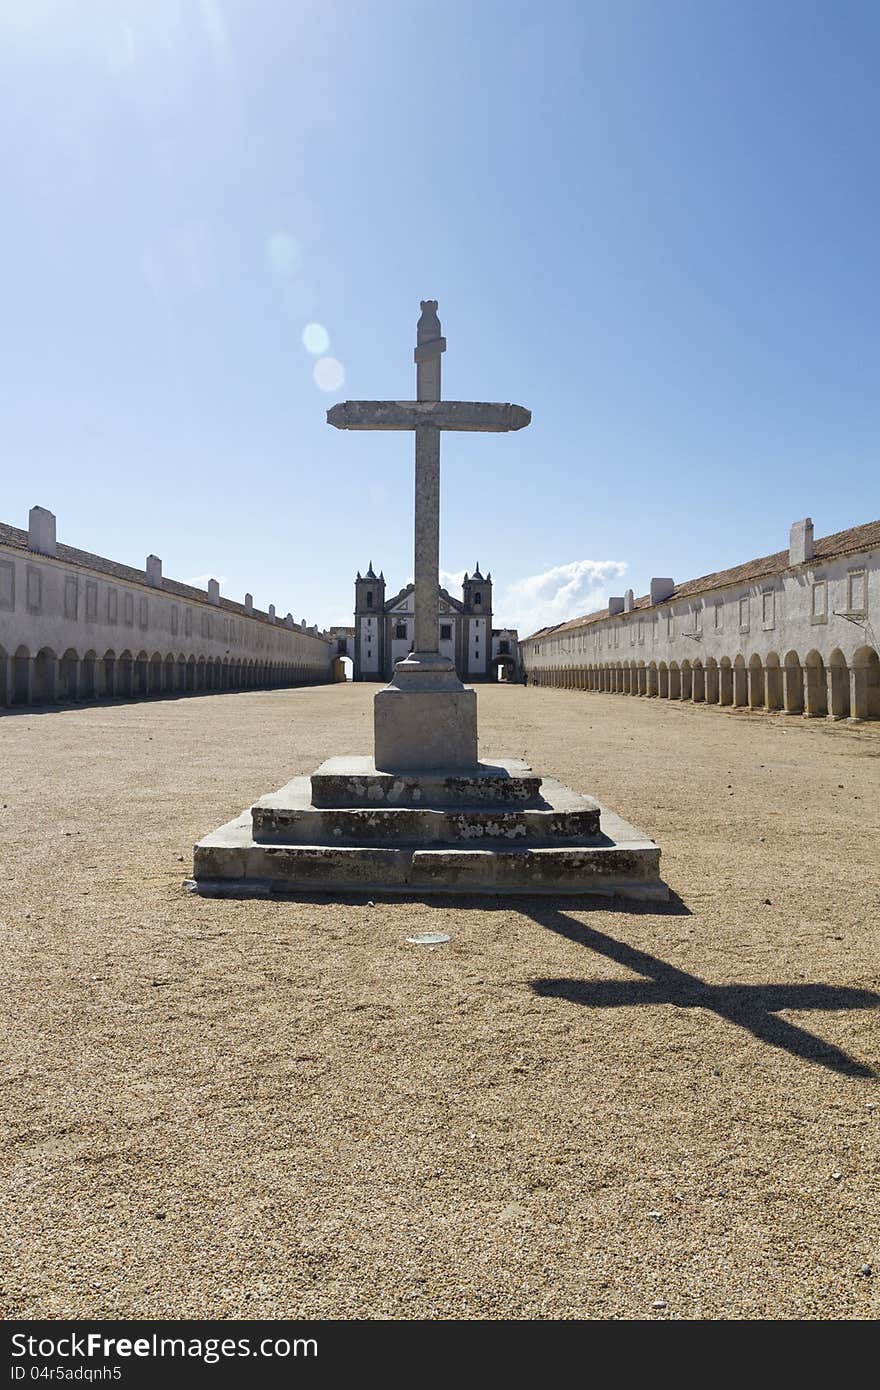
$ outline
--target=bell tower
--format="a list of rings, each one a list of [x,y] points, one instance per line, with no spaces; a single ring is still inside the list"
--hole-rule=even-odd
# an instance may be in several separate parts
[[[355,582],[355,645],[353,679],[358,680],[380,679],[385,667],[385,583],[383,571],[377,577],[371,561],[364,577],[358,571]]]

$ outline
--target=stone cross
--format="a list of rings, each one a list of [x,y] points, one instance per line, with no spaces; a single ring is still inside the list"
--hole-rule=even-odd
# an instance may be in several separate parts
[[[384,430],[411,430],[415,432],[415,458],[414,653],[403,665],[427,665],[436,671],[449,663],[439,655],[437,599],[439,583],[439,500],[440,434],[442,430],[492,432],[519,430],[530,423],[532,413],[519,405],[441,400],[441,354],[447,349],[437,314],[438,301],[422,301],[415,352],[417,375],[416,401],[348,401],[336,405],[327,412],[328,423],[340,429]]]

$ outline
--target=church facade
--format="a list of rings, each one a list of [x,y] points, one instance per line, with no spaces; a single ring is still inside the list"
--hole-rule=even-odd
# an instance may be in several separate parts
[[[496,679],[501,665],[509,679],[515,679],[518,669],[517,633],[494,632],[492,626],[492,573],[482,576],[478,563],[473,573],[464,575],[461,600],[438,587],[437,613],[439,652],[453,660],[460,679],[470,683]],[[358,572],[355,582],[355,622],[353,634],[346,644],[346,653],[353,661],[353,679],[367,681],[390,680],[396,662],[406,657],[412,649],[414,632],[414,587],[412,583],[388,598],[383,572],[376,574],[371,563],[363,576]]]

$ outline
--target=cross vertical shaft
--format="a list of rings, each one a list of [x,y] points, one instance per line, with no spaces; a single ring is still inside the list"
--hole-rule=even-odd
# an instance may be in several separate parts
[[[440,431],[432,425],[420,425],[415,429],[414,562],[414,652],[418,654],[439,654],[437,599],[439,584]],[[423,301],[417,328],[417,345],[415,351],[417,382],[417,401],[422,402],[440,401],[441,396],[441,355],[446,346],[437,314],[437,301]]]

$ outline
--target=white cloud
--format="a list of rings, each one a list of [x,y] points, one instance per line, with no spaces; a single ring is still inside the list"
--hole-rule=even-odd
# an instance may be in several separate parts
[[[450,572],[441,568],[439,571],[439,580],[440,586],[448,591],[453,597],[460,598],[465,571]]]
[[[628,568],[625,562],[606,560],[599,561],[583,559],[552,567],[543,573],[514,581],[493,601],[494,625],[517,627],[521,638],[543,627],[563,622],[606,606],[610,582],[623,576]]]
[[[184,583],[194,588],[207,589],[209,579],[216,579],[222,592],[222,590],[227,581],[227,577],[217,573],[207,573],[188,578],[182,581]]]

